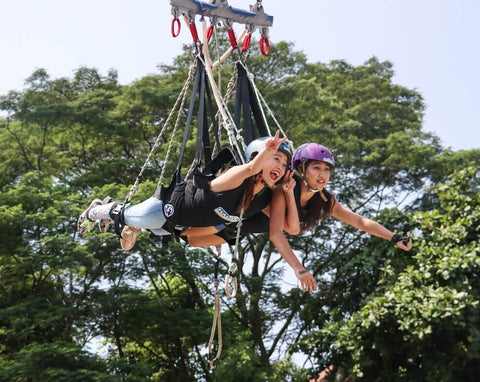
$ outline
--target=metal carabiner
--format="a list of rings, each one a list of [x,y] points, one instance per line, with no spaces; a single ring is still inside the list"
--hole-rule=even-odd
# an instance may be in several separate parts
[[[174,16],[173,20],[172,18],[171,29],[171,33],[173,37],[177,37],[180,33],[181,29],[181,25],[180,21],[178,17]]]
[[[266,56],[268,55],[270,51],[270,47],[268,38],[264,36],[263,35],[260,39],[260,50],[262,54],[262,55]]]

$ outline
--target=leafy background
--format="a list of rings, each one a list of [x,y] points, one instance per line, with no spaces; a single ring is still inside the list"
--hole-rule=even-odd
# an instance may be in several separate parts
[[[307,381],[332,364],[336,380],[398,381],[474,381],[479,372],[479,263],[480,200],[479,187],[480,149],[456,151],[442,147],[437,136],[422,129],[425,106],[421,93],[392,82],[393,63],[372,58],[358,67],[342,61],[308,63],[305,55],[288,42],[273,43],[269,57],[252,56],[247,62],[257,84],[286,133],[296,145],[312,140],[332,148],[338,164],[329,187],[342,203],[398,232],[406,221],[413,225],[414,251],[406,253],[377,238],[373,238],[332,219],[301,236],[288,238],[306,266],[314,272],[321,289],[312,295],[284,283],[288,270],[265,235],[247,236],[237,254],[240,262],[239,291],[235,300],[222,296],[223,353],[215,368],[210,367],[206,350],[213,316],[213,278],[217,256],[213,248],[193,249],[180,242],[159,243],[143,232],[133,252],[121,251],[116,235],[92,233],[83,238],[76,233],[76,217],[94,197],[125,198],[183,86],[192,59],[189,50],[177,57],[171,66],[161,66],[161,74],[146,76],[128,85],[119,85],[116,70],[103,74],[92,68],[79,67],[72,78],[50,78],[47,71],[39,68],[26,80],[24,89],[0,97],[0,157],[0,381]],[[168,135],[146,172],[134,201],[142,201],[155,190],[168,144]],[[233,249],[225,246],[220,266],[221,282]],[[221,72],[223,92],[233,71],[227,62]],[[193,158],[195,136],[188,142],[186,164]],[[167,165],[167,180],[176,163]]]

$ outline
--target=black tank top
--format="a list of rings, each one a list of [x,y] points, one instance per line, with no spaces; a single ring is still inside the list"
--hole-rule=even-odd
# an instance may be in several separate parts
[[[305,207],[301,207],[301,187],[300,182],[302,182],[301,178],[295,177],[296,183],[294,190],[294,195],[298,213],[300,224],[306,220],[306,218],[308,211],[308,207],[309,203],[307,203]],[[332,202],[332,206],[336,203],[336,199],[334,195],[329,192],[325,190],[325,192],[324,193],[329,201],[329,206],[331,201]],[[320,197],[318,195],[314,197]]]
[[[244,184],[234,189],[222,192],[214,192],[209,189],[202,189],[196,188],[193,184],[193,180],[189,179],[176,185],[169,201],[164,204],[164,214],[168,221],[177,225],[197,227],[211,226],[221,224],[236,223],[239,219],[239,215],[236,211],[244,192]],[[244,214],[242,218],[246,219],[257,213],[267,206],[271,199],[272,191],[266,188],[254,197]]]
[[[254,233],[265,233],[269,232],[270,218],[262,212],[260,212],[255,215],[249,218],[243,222],[241,229],[241,235],[243,236],[247,234]],[[300,222],[304,220],[307,213],[306,209],[301,207],[300,200],[301,189],[298,178],[296,185],[294,189],[294,196]]]
[[[307,210],[304,206],[302,209],[301,202],[301,187],[300,182],[302,181],[296,178],[296,184],[294,190],[294,195],[300,223],[301,223],[306,220],[305,219],[307,214]]]

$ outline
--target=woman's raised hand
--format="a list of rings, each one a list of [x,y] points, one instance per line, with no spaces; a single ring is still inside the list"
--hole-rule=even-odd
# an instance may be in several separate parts
[[[285,193],[287,193],[293,190],[296,184],[296,182],[293,178],[293,171],[290,170],[286,171],[286,172],[282,182],[282,188]]]
[[[279,139],[280,132],[281,131],[277,130],[274,137],[267,140],[266,143],[266,149],[273,153],[275,153],[278,149],[281,144],[286,141],[287,138],[285,137]]]

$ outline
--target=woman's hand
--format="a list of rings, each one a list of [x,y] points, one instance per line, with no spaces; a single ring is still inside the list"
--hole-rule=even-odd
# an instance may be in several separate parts
[[[279,136],[280,132],[278,129],[274,137],[266,141],[266,145],[265,147],[269,152],[274,153],[276,152],[281,144],[286,141],[287,138],[286,137],[279,139]]]
[[[295,269],[295,274],[299,280],[301,284],[302,289],[305,291],[312,292],[316,290],[317,289],[317,285],[315,279],[311,273],[307,270],[304,268],[298,268],[300,269]]]
[[[406,246],[403,242],[403,240],[401,240],[395,243],[396,246],[405,251],[409,251],[411,250],[413,246],[412,239],[410,238],[408,238],[408,241]]]
[[[296,184],[296,182],[293,178],[293,171],[290,171],[290,170],[285,173],[282,183],[282,189],[286,195],[289,192],[293,191],[294,188]]]

